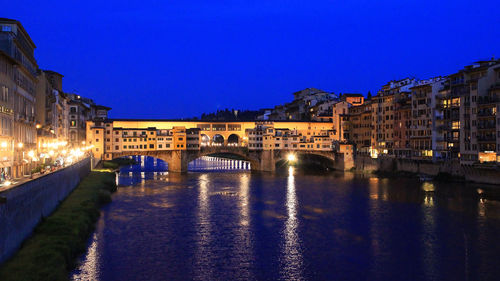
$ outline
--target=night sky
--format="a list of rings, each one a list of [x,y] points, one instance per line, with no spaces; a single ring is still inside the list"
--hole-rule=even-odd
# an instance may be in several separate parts
[[[64,75],[64,90],[93,98],[97,103],[113,107],[111,118],[177,118],[199,116],[203,113],[226,108],[257,109],[291,101],[293,92],[310,86],[337,93],[358,92],[365,94],[370,90],[373,94],[387,81],[411,76],[423,79],[439,75],[447,75],[475,61],[500,56],[500,23],[498,0],[490,1],[304,1],[288,0],[266,1],[79,1],[17,1],[2,1],[0,16],[20,20],[37,46],[36,57],[40,68],[54,70]]]

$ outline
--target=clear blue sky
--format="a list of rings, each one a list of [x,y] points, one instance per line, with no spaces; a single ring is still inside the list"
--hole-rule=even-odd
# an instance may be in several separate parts
[[[274,106],[291,100],[293,92],[310,86],[336,92],[376,92],[386,81],[412,76],[420,78],[449,74],[477,60],[500,56],[500,22],[498,1],[306,1],[287,0],[267,1],[135,1],[33,1],[18,0],[2,2],[0,16],[20,20],[37,46],[36,55],[40,67],[64,74],[64,90],[93,98],[99,103],[113,107],[110,116],[125,118],[177,118],[194,116],[224,108],[254,109]]]

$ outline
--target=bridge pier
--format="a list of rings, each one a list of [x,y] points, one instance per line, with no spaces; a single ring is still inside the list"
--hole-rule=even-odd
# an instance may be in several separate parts
[[[260,167],[255,167],[255,170],[258,170],[268,172],[274,172],[275,170],[275,165],[274,150],[264,150],[261,152],[260,159]]]
[[[187,152],[184,150],[174,150],[176,151],[172,151],[172,153],[168,162],[168,168],[169,172],[186,173],[188,170],[188,161],[189,163]]]

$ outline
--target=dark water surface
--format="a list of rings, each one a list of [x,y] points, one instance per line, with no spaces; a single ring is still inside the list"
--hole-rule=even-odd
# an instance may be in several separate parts
[[[422,183],[416,179],[364,177],[351,174],[304,174],[292,168],[281,174],[255,174],[238,168],[238,164],[203,159],[189,166],[192,171],[185,175],[163,172],[166,168],[164,163],[145,157],[140,164],[122,168],[118,178],[120,186],[111,203],[102,210],[102,215],[79,268],[72,273],[73,280],[500,280],[500,202],[480,197],[482,187],[453,183]]]

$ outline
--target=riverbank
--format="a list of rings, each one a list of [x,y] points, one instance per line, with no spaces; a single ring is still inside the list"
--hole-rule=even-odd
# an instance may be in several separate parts
[[[111,201],[111,193],[116,191],[115,173],[108,171],[93,171],[87,176],[80,183],[49,217],[44,219],[35,229],[32,236],[25,241],[18,252],[0,268],[0,280],[68,280],[69,270],[75,265],[75,260],[86,248],[88,239],[100,214],[99,207]]]
[[[414,176],[423,175],[429,176],[438,180],[476,183],[500,186],[500,170],[497,166],[477,165],[465,165],[461,164],[457,161],[441,162],[435,162],[420,160],[390,158],[388,157],[384,158],[380,157],[376,159],[363,155],[356,155],[354,165],[356,171],[366,173],[375,173],[378,175],[401,175],[405,176],[410,175]]]

